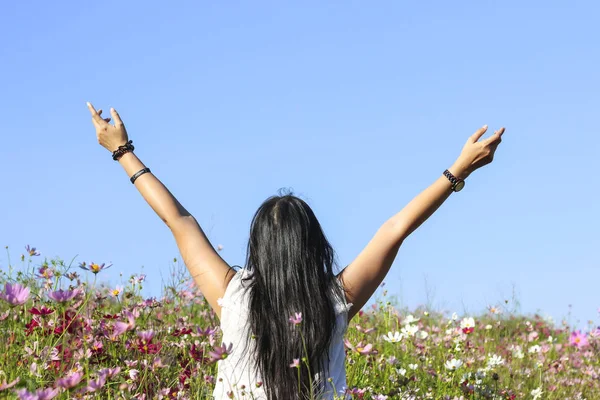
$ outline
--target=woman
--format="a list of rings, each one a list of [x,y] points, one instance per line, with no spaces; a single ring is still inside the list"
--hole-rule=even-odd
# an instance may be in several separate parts
[[[260,206],[252,221],[245,268],[236,273],[216,252],[195,219],[137,157],[119,114],[111,108],[114,126],[88,103],[99,143],[113,154],[147,202],[172,231],[184,261],[199,288],[221,321],[223,343],[231,347],[229,357],[218,362],[218,376],[213,395],[216,399],[235,398],[281,400],[313,398],[330,399],[344,394],[346,387],[343,339],[348,323],[370,298],[389,270],[401,244],[416,229],[454,192],[462,189],[468,176],[477,169],[491,162],[504,132],[503,127],[486,140],[479,140],[487,130],[487,126],[480,128],[468,139],[455,163],[397,214],[384,223],[358,257],[336,276],[333,271],[334,253],[310,207],[303,201],[292,195],[275,196],[268,199]]]

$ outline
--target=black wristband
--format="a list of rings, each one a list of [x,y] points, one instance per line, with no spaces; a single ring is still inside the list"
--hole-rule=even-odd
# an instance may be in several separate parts
[[[144,173],[151,172],[150,168],[145,168],[135,173],[130,179],[131,183],[134,184],[135,180],[140,176],[144,174]]]

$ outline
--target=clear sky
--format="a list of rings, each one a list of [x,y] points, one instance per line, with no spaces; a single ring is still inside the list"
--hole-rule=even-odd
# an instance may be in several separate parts
[[[45,257],[114,263],[101,277],[116,285],[120,273],[147,272],[148,294],[159,294],[161,280],[178,251],[169,230],[145,203],[118,163],[98,144],[85,101],[105,110],[112,106],[120,112],[140,158],[199,221],[214,244],[224,245],[223,256],[230,264],[243,264],[251,217],[262,201],[282,187],[291,187],[313,207],[338,254],[340,266],[350,263],[380,226],[453,163],[468,136],[484,124],[507,128],[493,164],[472,174],[462,192],[452,195],[439,211],[405,242],[386,280],[386,288],[410,308],[429,300],[439,309],[475,312],[516,295],[525,314],[540,311],[559,320],[572,310],[571,323],[585,326],[587,320],[598,320],[600,270],[599,133],[600,84],[599,3],[592,1],[363,2],[359,1],[245,2],[64,1],[60,2],[3,2],[0,11],[0,108],[4,116],[0,128],[0,244],[8,247],[15,262],[27,243],[37,247]],[[0,254],[0,267],[7,267],[7,254]]]

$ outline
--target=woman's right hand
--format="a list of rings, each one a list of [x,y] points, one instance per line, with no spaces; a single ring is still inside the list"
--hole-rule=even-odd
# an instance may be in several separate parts
[[[95,128],[99,144],[101,145],[112,153],[120,147],[128,142],[128,136],[124,125],[119,115],[114,108],[110,109],[114,125],[109,124],[111,118],[102,118],[101,116],[102,110],[96,111],[92,104],[88,102],[87,105],[92,117],[92,121]]]
[[[502,139],[501,139],[506,128],[502,127],[491,136],[483,141],[478,140],[484,135],[487,130],[487,124],[471,135],[464,146],[460,155],[453,166],[450,170],[454,175],[460,178],[465,179],[474,171],[492,162],[496,150]]]

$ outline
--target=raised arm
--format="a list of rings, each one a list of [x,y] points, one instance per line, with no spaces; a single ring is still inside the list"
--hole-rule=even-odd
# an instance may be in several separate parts
[[[169,227],[173,234],[185,264],[204,296],[220,318],[221,308],[218,304],[217,299],[223,296],[228,283],[235,273],[214,249],[194,217],[188,212],[170,192],[151,172],[140,175],[134,183],[143,197],[165,224]],[[128,135],[119,114],[111,107],[111,113],[114,125],[109,124],[110,118],[103,119],[101,116],[102,110],[96,111],[89,102],[88,107],[92,115],[92,121],[95,127],[98,140],[100,144],[112,153],[121,146],[128,142]],[[146,167],[133,152],[128,152],[120,157],[119,162],[129,177]]]
[[[348,316],[349,321],[362,308],[386,276],[392,264],[403,241],[438,209],[453,191],[451,181],[442,174],[434,183],[418,195],[399,212],[382,225],[372,239],[355,260],[340,273],[339,277],[347,293],[347,301],[353,303]],[[479,141],[487,130],[487,125],[477,131],[469,138],[456,162],[448,169],[454,176],[464,180],[475,170],[491,162],[497,147],[500,143],[504,128],[497,131],[487,139]]]

